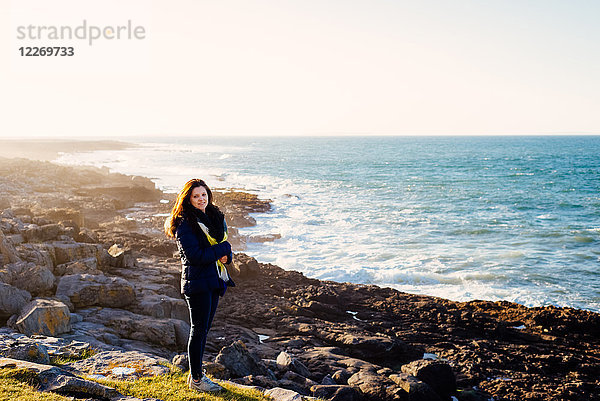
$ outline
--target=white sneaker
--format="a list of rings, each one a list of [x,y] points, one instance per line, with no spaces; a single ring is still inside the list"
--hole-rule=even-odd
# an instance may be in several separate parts
[[[204,374],[201,379],[197,380],[192,379],[190,375],[188,380],[189,388],[201,392],[218,392],[223,390],[223,387],[217,384],[212,381]]]

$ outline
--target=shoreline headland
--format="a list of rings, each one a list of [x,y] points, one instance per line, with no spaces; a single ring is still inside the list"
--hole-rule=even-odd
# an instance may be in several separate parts
[[[266,389],[278,387],[331,400],[482,400],[599,400],[597,371],[600,366],[600,314],[571,308],[529,308],[515,303],[482,301],[456,302],[430,296],[414,295],[376,286],[322,281],[266,264],[237,251],[231,273],[238,284],[222,298],[207,345],[207,371],[215,377]],[[59,166],[50,162],[0,158],[0,289],[2,296],[0,311],[0,368],[24,358],[39,363],[60,352],[82,353],[81,349],[94,349],[95,355],[62,366],[75,374],[96,374],[114,378],[111,368],[137,363],[133,377],[165,373],[165,360],[185,367],[185,347],[189,325],[185,303],[179,294],[179,264],[174,243],[163,236],[161,227],[174,195],[160,192],[149,178],[110,173],[104,168]],[[249,238],[240,235],[236,228],[254,224],[248,213],[269,211],[269,202],[249,193],[217,192],[214,200],[227,214],[235,249],[242,249]],[[40,317],[42,311],[52,317],[52,324]]]
[[[78,140],[56,139],[0,139],[0,157],[9,158],[24,158],[43,161],[50,161],[55,159],[62,153],[88,152],[100,150],[121,150],[137,146],[137,145],[125,142],[114,140]]]

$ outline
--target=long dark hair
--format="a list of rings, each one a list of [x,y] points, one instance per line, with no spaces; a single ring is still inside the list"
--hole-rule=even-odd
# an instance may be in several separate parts
[[[208,195],[208,203],[206,209],[206,214],[210,216],[220,218],[222,223],[223,216],[218,208],[213,203],[213,196],[212,192],[206,183],[200,179],[192,179],[187,182],[179,193],[169,216],[164,223],[164,230],[166,235],[171,238],[175,238],[175,232],[179,224],[184,217],[191,214],[194,208],[191,204],[190,199],[193,189],[201,186],[204,187]]]

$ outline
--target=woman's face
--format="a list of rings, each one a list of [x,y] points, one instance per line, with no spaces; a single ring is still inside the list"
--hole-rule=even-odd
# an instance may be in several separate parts
[[[192,206],[204,212],[208,203],[208,194],[206,190],[203,186],[199,186],[194,188],[191,193],[190,198],[190,202]]]

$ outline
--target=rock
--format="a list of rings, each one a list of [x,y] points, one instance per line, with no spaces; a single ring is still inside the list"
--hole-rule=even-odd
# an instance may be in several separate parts
[[[20,332],[29,336],[33,334],[40,334],[48,336],[55,336],[59,334],[66,333],[71,331],[70,314],[68,307],[60,301],[44,299],[35,299],[25,306],[18,317],[16,322],[16,326]]]
[[[289,354],[285,352],[281,352],[277,358],[277,364],[280,369],[285,370],[291,370],[305,377],[311,377],[311,373],[305,365],[299,360],[295,358],[292,358]]]
[[[181,371],[185,372],[189,370],[189,360],[187,354],[187,353],[183,354],[178,354],[173,357],[171,361],[172,365],[173,365],[178,368],[182,370]],[[213,377],[215,376],[211,374]]]
[[[40,214],[46,219],[57,222],[67,222],[71,221],[76,225],[81,227],[85,225],[84,217],[81,211],[71,209],[61,208],[55,208],[51,209],[45,210]]]
[[[352,376],[352,374],[346,370],[342,369],[339,369],[333,373],[332,378],[337,384],[347,384],[348,379]]]
[[[0,316],[7,317],[20,312],[20,311],[31,299],[31,294],[26,291],[4,283],[0,283]]]
[[[246,278],[256,277],[260,271],[260,266],[256,259],[244,254],[236,254],[233,260],[233,263],[228,267],[228,271],[230,271],[232,277],[234,278],[238,277],[243,279]]]
[[[241,377],[251,375],[261,376],[262,375],[274,378],[272,373],[268,370],[260,358],[250,353],[245,345],[242,341],[238,340],[230,345],[221,349],[215,360],[216,362],[221,364],[227,368],[234,377]]]
[[[67,242],[53,242],[52,245],[55,251],[56,263],[57,265],[75,261],[92,257],[99,259],[103,249],[100,244],[69,243]]]
[[[400,363],[406,363],[422,356],[424,351],[420,348],[405,343],[399,339],[381,335],[375,336],[367,335],[360,333],[348,333],[339,336],[335,339],[337,343],[344,346],[349,346],[349,351],[354,357],[375,363],[385,365],[396,365]]]
[[[99,374],[111,378],[119,378],[123,376],[123,373],[127,373],[128,378],[136,378],[166,374],[170,372],[167,359],[146,353],[135,351],[105,351],[99,352],[87,358],[71,362],[64,365],[67,368],[87,374]]]
[[[69,309],[70,312],[74,312],[75,311],[75,307],[74,306],[70,300],[70,298],[64,295],[56,295],[51,298],[56,300],[61,302],[66,305]]]
[[[34,244],[24,244],[18,247],[18,250],[22,259],[27,262],[32,263],[39,266],[43,266],[52,272],[53,272],[55,264],[55,260],[54,247],[48,244],[44,243],[38,243]]]
[[[22,231],[25,238],[27,242],[42,242],[56,239],[62,230],[60,225],[56,224],[47,224],[40,226],[34,224],[30,224]]]
[[[6,268],[0,267],[0,283],[3,283],[11,285],[13,280],[13,276],[10,270]],[[0,253],[0,266],[2,266],[3,257]]]
[[[74,313],[70,313],[70,321],[71,325],[82,322],[83,321],[83,317],[81,315]]]
[[[8,262],[9,263],[14,263],[22,261],[13,245],[5,236],[2,230],[0,230],[0,252],[3,256],[4,263]]]
[[[174,298],[164,295],[153,294],[143,298],[139,301],[137,310],[139,313],[159,318],[172,318],[182,320],[189,324],[189,312],[185,300],[178,298]]]
[[[363,370],[351,376],[348,380],[349,385],[357,387],[366,398],[373,401],[377,400],[378,401],[393,399],[387,389],[393,387],[394,383],[390,380],[383,376],[378,375],[372,371]]]
[[[97,243],[99,242],[99,238],[98,234],[94,231],[88,228],[81,228],[79,232],[75,235],[74,239],[78,242],[87,243]]]
[[[29,342],[10,340],[8,341],[4,340],[0,342],[0,356],[10,358],[42,364],[48,364],[50,360],[47,348],[42,344],[33,341]]]
[[[264,392],[268,388],[280,387],[277,381],[265,376],[248,375],[241,378],[237,378],[230,381],[236,384],[254,388]]]
[[[388,377],[393,381],[408,394],[408,401],[441,401],[441,399],[428,384],[419,380],[414,376],[405,373],[393,374]]]
[[[253,235],[251,235],[248,239],[249,242],[256,242],[258,243],[271,242],[281,238],[281,234],[276,233],[274,234]]]
[[[311,397],[306,397],[294,391],[278,387],[275,387],[264,392],[264,396],[271,397],[275,401],[303,401],[308,400],[313,398]]]
[[[215,378],[225,380],[230,379],[230,373],[225,366],[219,363],[213,362],[203,362],[203,369],[211,376]],[[190,367],[188,366],[186,369]]]
[[[55,275],[58,276],[78,274],[85,273],[95,275],[100,275],[104,273],[98,269],[98,262],[96,258],[92,257],[90,258],[82,259],[80,260],[63,264],[57,265],[55,269]]]
[[[55,277],[50,270],[45,267],[35,265],[30,263],[27,268],[23,270],[20,274],[13,278],[13,285],[30,293],[34,296],[38,296],[51,293],[50,292],[54,287],[55,281]]]
[[[29,372],[35,375],[33,383],[39,390],[56,392],[65,395],[76,395],[80,398],[91,398],[112,399],[121,395],[116,390],[92,381],[85,380],[57,367],[29,362],[8,358],[0,358],[0,368],[10,368],[25,369]]]
[[[77,309],[93,305],[119,308],[129,305],[135,300],[135,294],[133,286],[127,280],[117,277],[109,277],[102,275],[76,274],[62,277],[58,284],[56,294],[68,296]]]
[[[175,332],[176,344],[179,349],[186,349],[189,340],[190,326],[188,323],[179,319],[168,319],[173,325]]]
[[[311,391],[313,396],[321,399],[326,399],[329,401],[362,401],[363,399],[360,393],[356,391],[353,387],[345,385],[316,385],[311,387]]]
[[[109,264],[114,267],[121,268],[127,267],[132,268],[135,264],[135,260],[130,249],[126,249],[122,248],[116,244],[113,244],[108,250],[109,255],[113,258]]]
[[[412,362],[401,367],[402,372],[413,376],[426,383],[443,399],[447,399],[456,392],[456,380],[451,367],[446,362],[435,360],[430,360],[420,359]]]
[[[110,308],[91,308],[77,311],[83,316],[85,323],[93,323],[102,325],[109,328],[121,337],[158,345],[171,349],[184,349],[188,342],[180,342],[178,332],[189,332],[189,325],[180,320],[174,319],[157,319],[123,310]]]
[[[6,209],[10,209],[11,207],[10,201],[8,199],[4,198],[0,198],[0,211],[2,211]]]

